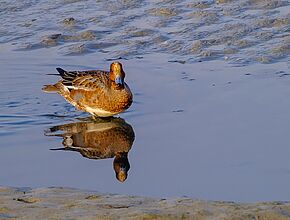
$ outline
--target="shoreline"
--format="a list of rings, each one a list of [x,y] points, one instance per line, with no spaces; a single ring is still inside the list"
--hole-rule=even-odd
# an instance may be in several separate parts
[[[233,202],[213,201],[195,200],[188,198],[172,198],[160,199],[136,196],[131,196],[112,194],[104,194],[98,192],[58,187],[38,188],[34,189],[26,188],[0,187],[0,219],[98,219],[214,219],[260,219],[283,220],[289,219],[290,215],[290,202],[279,202],[237,203]]]

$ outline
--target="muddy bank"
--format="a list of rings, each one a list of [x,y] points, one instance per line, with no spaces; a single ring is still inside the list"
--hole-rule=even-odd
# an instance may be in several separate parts
[[[282,202],[255,203],[247,204],[242,204],[230,202],[193,200],[186,198],[178,198],[156,199],[141,197],[136,197],[112,194],[102,194],[97,192],[83,191],[75,189],[65,188],[41,188],[37,189],[21,188],[10,188],[2,187],[0,190],[0,218],[7,219],[81,219],[214,219],[263,219],[276,220],[289,219],[290,215],[290,203]]]
[[[255,63],[271,63],[285,60],[289,53],[289,1],[279,0],[241,0],[233,1],[227,0],[205,1],[163,1],[157,2],[136,0],[132,1],[104,1],[83,0],[72,1],[60,0],[52,2],[48,1],[14,1],[13,5],[9,1],[0,3],[0,17],[3,24],[0,28],[0,43],[12,44],[15,49],[28,50],[43,48],[53,48],[54,53],[62,55],[76,55],[99,52],[111,58],[131,59],[152,53],[164,53],[171,54],[174,59],[192,63],[207,60],[225,60],[230,63],[236,63],[244,65]]]

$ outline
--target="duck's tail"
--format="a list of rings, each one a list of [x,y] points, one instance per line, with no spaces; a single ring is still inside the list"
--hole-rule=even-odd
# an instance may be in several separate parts
[[[47,93],[55,93],[59,92],[59,88],[55,85],[44,85],[44,88],[43,86],[42,91],[46,92]]]
[[[70,96],[70,92],[68,88],[64,85],[63,85],[62,81],[60,81],[53,85],[44,85],[43,89],[41,90],[47,93],[57,93],[61,95],[65,100],[77,108],[78,110],[82,110],[82,107]]]

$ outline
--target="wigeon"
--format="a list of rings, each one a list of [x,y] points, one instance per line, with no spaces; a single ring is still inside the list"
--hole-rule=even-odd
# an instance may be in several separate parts
[[[76,109],[87,112],[95,116],[104,117],[112,116],[122,112],[129,108],[132,103],[133,96],[128,85],[124,81],[125,73],[120,62],[113,62],[110,66],[110,71],[95,70],[81,71],[67,71],[60,68],[56,68],[62,78],[55,85],[45,85],[42,91],[47,92],[58,93],[68,102],[73,105]]]

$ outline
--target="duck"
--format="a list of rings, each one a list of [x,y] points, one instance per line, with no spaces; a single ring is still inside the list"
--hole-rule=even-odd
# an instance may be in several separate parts
[[[50,93],[59,93],[66,101],[74,106],[78,110],[90,113],[91,115],[99,117],[109,117],[121,113],[130,107],[133,101],[133,95],[128,85],[124,82],[125,74],[121,62],[114,62],[110,64],[110,71],[98,70],[76,71],[67,71],[61,68],[56,68],[62,79],[52,85],[46,85],[41,89],[45,92]]]

